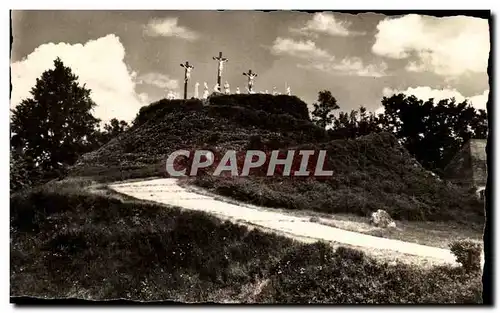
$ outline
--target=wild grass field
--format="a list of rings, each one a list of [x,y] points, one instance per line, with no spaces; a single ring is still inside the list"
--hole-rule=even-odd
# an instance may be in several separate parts
[[[163,100],[141,109],[132,128],[95,151],[82,156],[66,178],[33,189],[12,194],[10,200],[11,228],[11,294],[44,297],[74,297],[93,299],[171,300],[185,302],[354,303],[481,303],[481,272],[452,266],[422,267],[417,264],[388,263],[351,248],[334,248],[328,243],[305,244],[274,234],[223,221],[200,212],[185,211],[180,208],[148,203],[113,193],[100,184],[136,178],[165,177],[165,161],[168,154],[179,149],[205,148],[223,152],[229,149],[244,150],[249,148],[276,149],[300,148],[327,149],[327,165],[336,169],[333,177],[328,180],[252,176],[245,178],[215,178],[205,174],[187,182],[232,201],[262,205],[274,210],[285,210],[291,214],[309,214],[334,227],[440,247],[452,237],[478,239],[484,220],[484,204],[470,192],[440,180],[419,165],[392,135],[381,133],[350,140],[332,140],[326,131],[310,122],[306,105],[299,98],[283,96],[280,101],[269,95],[214,97],[214,103],[205,107],[199,100],[179,101]],[[367,215],[383,208],[396,220],[399,230],[383,230],[366,227]]]
[[[184,211],[179,208],[148,204],[123,197],[104,189],[98,194],[87,189],[88,182],[81,180],[76,182],[65,181],[11,197],[11,294],[44,297],[99,299],[171,300],[187,302],[342,303],[477,303],[481,301],[481,276],[479,272],[468,273],[460,267],[443,266],[426,269],[416,266],[381,262],[353,249],[340,247],[334,250],[327,243],[305,244],[286,238],[226,222],[199,212]]]

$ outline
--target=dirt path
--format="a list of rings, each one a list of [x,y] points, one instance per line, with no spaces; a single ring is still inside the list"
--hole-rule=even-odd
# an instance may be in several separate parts
[[[244,224],[254,225],[281,233],[288,234],[297,239],[309,242],[317,240],[322,240],[359,247],[367,248],[371,250],[383,250],[432,259],[441,263],[455,264],[455,258],[449,250],[396,240],[372,236],[340,229],[312,222],[307,217],[298,217],[264,208],[254,206],[250,207],[233,204],[218,200],[211,196],[198,194],[178,185],[177,179],[168,178],[126,183],[119,183],[108,186],[117,192],[128,195],[141,200],[147,200],[180,207],[191,210],[203,211],[224,219],[229,219]]]

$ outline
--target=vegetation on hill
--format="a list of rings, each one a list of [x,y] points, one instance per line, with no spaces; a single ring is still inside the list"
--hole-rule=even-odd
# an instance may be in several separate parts
[[[280,109],[278,105],[270,111],[282,112],[286,110],[287,114],[272,113],[250,107],[251,99],[261,108],[263,103],[269,103],[271,95],[262,95],[242,95],[220,96],[212,98],[210,106],[204,106],[202,101],[193,99],[188,101],[176,100],[162,100],[141,109],[131,128],[99,149],[83,156],[71,171],[71,175],[80,176],[93,176],[98,179],[109,180],[132,178],[165,174],[165,162],[168,154],[176,150],[215,147],[223,149],[243,150],[247,147],[249,139],[254,137],[277,148],[291,146],[306,142],[317,142],[329,140],[326,131],[314,125],[303,112],[307,112],[307,105],[295,97],[279,96],[285,105]],[[243,106],[236,105],[235,99],[247,99],[247,104]],[[303,116],[298,118],[293,116]]]
[[[426,170],[401,146],[393,135],[386,133],[378,133],[350,140],[331,140],[326,130],[313,124],[308,117],[296,118],[307,105],[294,97],[281,96],[288,100],[286,108],[290,114],[275,114],[249,107],[253,96],[256,103],[273,96],[266,95],[215,96],[208,107],[198,100],[180,101],[163,100],[141,109],[131,129],[94,152],[85,155],[73,170],[71,176],[94,176],[102,180],[111,180],[149,176],[165,176],[165,161],[170,152],[180,149],[210,149],[220,154],[230,149],[241,151],[248,149],[288,149],[327,150],[326,167],[334,170],[333,177],[326,179],[265,177],[229,178],[199,177],[196,183],[223,195],[265,206],[312,210],[328,213],[350,213],[362,215],[381,209],[388,211],[394,218],[412,220],[456,220],[462,223],[482,223],[484,214],[483,203],[475,198],[474,194],[442,181]],[[248,99],[244,106],[235,105],[238,98]]]
[[[439,267],[427,269],[406,265],[381,263],[356,250],[345,248],[334,250],[327,244],[302,244],[286,238],[222,221],[200,212],[184,211],[174,208],[119,199],[109,195],[90,194],[84,188],[85,182],[77,185],[69,180],[11,196],[11,294],[38,297],[60,298],[71,297],[98,300],[121,298],[139,300],[170,300],[186,302],[232,302],[309,303],[481,303],[481,278],[479,272],[467,273],[463,268]]]
[[[484,203],[476,197],[473,193],[443,181],[421,167],[397,141],[395,137],[386,133],[379,133],[351,140],[337,140],[321,143],[300,145],[292,148],[296,150],[326,150],[327,157],[324,168],[333,170],[333,176],[326,178],[302,177],[283,177],[279,176],[267,177],[254,175],[240,178],[220,178],[209,175],[198,176],[195,183],[220,194],[259,205],[298,210],[311,210],[326,213],[351,213],[365,216],[379,209],[386,210],[395,219],[441,221],[453,220],[464,224],[477,223],[481,224],[484,220]]]

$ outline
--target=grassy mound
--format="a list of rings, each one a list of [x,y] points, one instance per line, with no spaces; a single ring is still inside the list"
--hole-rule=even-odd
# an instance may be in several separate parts
[[[299,303],[327,302],[338,303],[481,303],[481,274],[467,274],[460,268],[440,267],[426,270],[411,266],[380,263],[353,249],[340,248],[334,251],[326,244],[303,244],[284,238],[224,222],[204,214],[101,196],[65,190],[57,186],[11,196],[11,294],[44,297],[74,297],[92,299],[174,300],[187,302],[202,301],[225,301]]]
[[[204,106],[200,100],[162,100],[141,109],[134,122],[134,127],[99,149],[83,156],[70,172],[70,176],[91,176],[105,180],[112,180],[151,176],[164,174],[165,161],[169,153],[179,149],[205,148],[209,146],[231,149],[245,149],[251,137],[257,137],[261,140],[271,142],[276,147],[285,147],[306,142],[328,141],[327,133],[313,124],[307,114],[307,105],[296,97],[263,95],[232,95],[213,97],[209,106]],[[235,100],[242,101],[242,105],[236,105]],[[249,103],[255,103],[254,108]]]
[[[472,193],[441,181],[425,170],[399,145],[395,137],[386,133],[374,134],[354,140],[330,140],[326,132],[312,123],[309,118],[306,104],[295,97],[264,95],[232,95],[211,97],[208,107],[199,100],[162,100],[141,109],[132,128],[96,151],[83,156],[70,172],[71,176],[91,176],[102,181],[107,181],[154,176],[165,176],[165,162],[168,155],[177,149],[209,149],[222,153],[230,149],[241,151],[248,149],[327,149],[327,167],[334,171],[334,176],[326,180],[291,178],[270,178],[253,176],[248,178],[223,178],[199,177],[196,183],[223,195],[265,206],[302,210],[306,209],[327,213],[349,213],[364,215],[379,209],[387,210],[395,219],[444,221],[453,220],[466,224],[483,222],[483,203],[477,200]]]
[[[472,193],[440,180],[422,168],[398,143],[395,137],[386,133],[379,133],[352,140],[338,140],[322,143],[300,145],[292,149],[317,150],[327,150],[327,156],[324,168],[333,170],[333,176],[328,178],[300,177],[265,177],[257,175],[238,178],[216,178],[210,175],[198,176],[195,183],[222,195],[259,205],[299,210],[310,210],[326,213],[351,213],[359,215],[366,215],[379,209],[386,210],[394,218],[402,220],[456,221],[466,224],[471,223],[482,223],[484,219],[484,204]]]

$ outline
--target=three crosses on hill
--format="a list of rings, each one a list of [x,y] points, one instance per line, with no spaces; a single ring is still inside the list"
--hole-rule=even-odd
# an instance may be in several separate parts
[[[213,60],[218,61],[217,82],[214,88],[214,92],[221,92],[221,80],[224,63],[228,62],[228,59],[222,56],[222,52],[219,52],[219,55],[217,57],[213,57]],[[191,76],[191,72],[194,68],[187,60],[184,64],[179,65],[184,68],[184,99],[187,99],[187,90],[188,82]],[[247,77],[248,83],[247,88],[247,92],[251,94],[255,93],[253,89],[254,83],[254,79],[258,76],[251,69],[247,72],[242,74]],[[227,80],[224,85],[224,93],[229,94],[230,92],[230,87]],[[204,99],[208,98],[208,87],[206,83],[204,83],[204,90],[203,97]],[[199,94],[198,88],[200,83],[195,83],[195,98],[198,98]],[[273,89],[273,95],[277,95],[276,86]],[[287,87],[287,94],[290,95],[290,87]],[[239,87],[237,87],[236,92],[238,95],[240,92]]]

